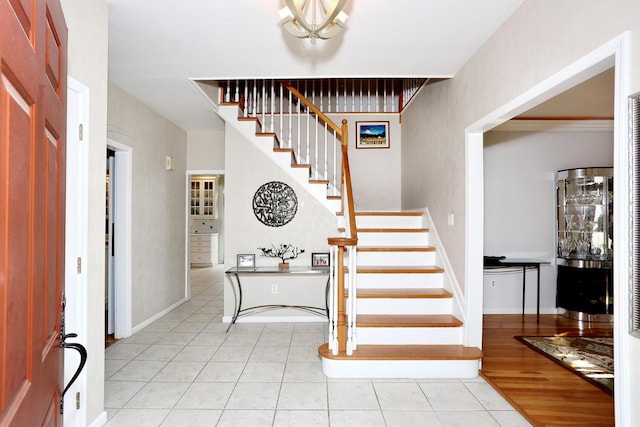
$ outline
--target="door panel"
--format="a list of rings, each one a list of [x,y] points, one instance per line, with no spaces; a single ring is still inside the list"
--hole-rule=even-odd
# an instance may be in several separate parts
[[[62,388],[63,361],[59,338],[64,272],[64,192],[66,112],[66,43],[67,31],[59,0],[0,0],[0,118],[0,199],[0,426],[55,426],[63,424],[58,405]]]

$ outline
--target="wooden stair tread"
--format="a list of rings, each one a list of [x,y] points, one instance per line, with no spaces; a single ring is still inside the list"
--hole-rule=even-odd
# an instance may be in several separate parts
[[[422,233],[427,232],[430,230],[427,228],[357,228],[357,232],[370,233]]]
[[[457,327],[462,326],[462,322],[454,316],[445,314],[431,315],[398,315],[376,314],[362,314],[357,316],[356,323],[356,327]]]
[[[373,274],[384,273],[397,273],[395,274],[404,273],[409,273],[414,274],[425,273],[432,274],[443,273],[445,269],[435,266],[431,265],[417,266],[383,266],[377,265],[375,266],[357,266],[357,273],[362,273],[366,274],[369,273]]]
[[[358,345],[352,356],[348,356],[344,353],[333,356],[326,343],[318,348],[319,354],[323,357],[328,359],[345,360],[480,360],[483,356],[482,350],[475,347],[467,347],[460,345]]]
[[[404,299],[433,298],[452,298],[453,296],[450,292],[442,288],[369,288],[357,289],[357,298],[400,298]]]
[[[357,246],[357,251],[364,252],[433,252],[436,250],[435,247],[429,246]]]

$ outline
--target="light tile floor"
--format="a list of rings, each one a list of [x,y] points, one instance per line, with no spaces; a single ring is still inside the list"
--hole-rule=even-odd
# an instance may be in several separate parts
[[[249,427],[332,426],[404,427],[421,426],[530,426],[527,421],[481,378],[468,380],[448,379],[419,380],[397,379],[361,379],[355,380],[329,379],[323,375],[317,349],[325,340],[325,323],[237,323],[225,334],[228,325],[222,323],[223,303],[223,268],[217,267],[192,270],[192,299],[128,339],[121,340],[106,350],[105,373],[105,401],[110,427],[121,426],[238,426]]]

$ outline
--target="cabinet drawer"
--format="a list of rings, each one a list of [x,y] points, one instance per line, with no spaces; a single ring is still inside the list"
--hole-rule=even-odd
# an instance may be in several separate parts
[[[210,264],[212,262],[210,253],[192,253],[191,256],[191,263],[206,263]]]
[[[201,247],[197,246],[192,246],[191,249],[191,253],[210,253],[211,251],[211,250],[210,246],[205,246]]]
[[[212,235],[210,234],[191,234],[191,241],[194,242],[211,242]]]
[[[192,241],[190,245],[192,248],[197,247],[205,247],[210,248],[211,246],[211,242],[209,241]]]

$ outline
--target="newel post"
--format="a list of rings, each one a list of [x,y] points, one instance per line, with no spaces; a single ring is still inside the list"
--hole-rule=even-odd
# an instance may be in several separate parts
[[[356,239],[345,237],[337,237],[335,238],[329,238],[328,241],[329,245],[338,247],[338,253],[336,262],[337,268],[337,315],[336,317],[337,321],[336,332],[337,330],[338,352],[341,353],[345,353],[347,346],[347,326],[345,308],[345,277],[344,258],[345,248],[348,246],[353,246],[357,243]]]

